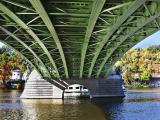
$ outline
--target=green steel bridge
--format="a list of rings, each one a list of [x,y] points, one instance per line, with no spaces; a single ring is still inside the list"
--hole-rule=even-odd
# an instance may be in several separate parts
[[[148,36],[159,30],[160,24],[160,0],[0,0],[0,41],[13,49],[44,77],[54,78],[67,80],[68,79],[82,79],[103,78],[107,75],[109,70],[114,64],[118,60],[133,46]]]

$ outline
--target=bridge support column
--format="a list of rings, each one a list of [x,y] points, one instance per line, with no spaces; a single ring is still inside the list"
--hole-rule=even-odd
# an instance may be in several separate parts
[[[63,91],[63,90],[57,87],[46,80],[42,79],[36,71],[37,70],[33,70],[30,75],[28,81],[26,82],[25,87],[21,95],[21,98],[29,98],[31,99],[34,98],[32,99],[37,98],[49,98],[62,99]]]
[[[57,98],[62,99],[63,97],[63,92],[64,90],[68,85],[64,82],[60,80],[47,80],[41,79],[38,73],[34,70],[35,71],[32,71],[27,82],[26,82],[24,90],[21,96],[21,98],[50,98],[55,99]],[[105,79],[99,79],[87,80],[89,79],[81,80],[67,80],[67,83],[70,84],[81,84],[87,87],[90,91],[91,97],[93,98],[112,97],[125,97],[124,92],[122,88],[122,80],[119,76],[113,75],[115,76],[110,76]]]
[[[72,80],[66,81],[70,84],[81,84],[87,87],[90,91],[91,97],[94,98],[112,97],[125,97],[124,90],[123,91],[122,86],[123,82],[120,76],[119,75],[117,75],[112,76],[108,76],[107,78],[103,79],[94,79],[86,80],[88,79],[84,80]]]

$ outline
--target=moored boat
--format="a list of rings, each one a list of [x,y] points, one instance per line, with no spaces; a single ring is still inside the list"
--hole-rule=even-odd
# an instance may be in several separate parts
[[[25,82],[24,80],[13,80],[9,79],[11,80],[7,81],[6,86],[8,89],[12,89],[21,90],[24,88]]]
[[[79,84],[72,84],[74,85],[69,85],[64,91],[63,98],[89,98],[90,97],[90,93],[88,89],[84,86]]]
[[[14,68],[12,71],[12,75],[10,79],[8,81],[7,79],[6,86],[8,89],[13,89],[22,90],[23,89],[25,84],[25,80],[22,79],[22,74],[20,69],[18,68]]]

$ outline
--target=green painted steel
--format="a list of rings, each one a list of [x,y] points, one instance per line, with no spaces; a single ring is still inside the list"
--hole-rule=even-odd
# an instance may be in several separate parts
[[[102,9],[105,3],[105,0],[95,0],[93,4],[93,5],[90,17],[88,23],[87,29],[86,31],[84,40],[81,53],[81,58],[80,73],[80,79],[82,79],[83,75],[83,69],[85,58],[86,53],[89,41],[93,30],[97,20]]]
[[[110,56],[111,58],[111,56],[118,47],[129,38],[134,35],[136,35],[134,34],[145,26],[145,25],[150,24],[150,22],[154,21],[156,18],[160,16],[160,13],[159,13],[155,15],[150,17],[151,18],[146,19],[143,23],[139,23],[141,24],[134,29],[132,29],[134,30],[122,38],[121,37],[121,41],[118,43],[117,44],[112,50],[109,54],[106,55],[102,63],[100,64],[99,69],[97,73],[97,76],[95,77],[99,77],[100,74],[105,64],[109,58]]]
[[[40,0],[29,0],[33,6],[39,14],[43,20],[51,34],[57,46],[57,47],[59,50],[61,56],[62,62],[63,60],[63,65],[65,70],[65,74],[67,79],[69,78],[67,65],[66,62],[64,54],[60,41],[58,37],[55,29],[48,15],[43,6],[44,5],[42,5]]]
[[[33,37],[33,38],[41,47],[44,51],[48,57],[48,58],[54,67],[54,68],[56,71],[57,77],[59,77],[59,73],[55,63],[52,58],[52,57],[49,52],[45,46],[37,36],[24,22],[11,11],[5,6],[4,5],[0,3],[0,10],[6,14],[12,19],[20,26],[27,31],[29,35]]]
[[[105,77],[115,62],[122,57],[124,53],[134,45],[142,40],[146,36],[155,31],[159,30],[160,19],[159,15],[160,11],[160,2],[156,0],[46,0],[0,0],[0,39],[7,44],[18,51],[22,56],[44,76],[60,79],[90,79],[94,78]]]
[[[23,45],[24,48],[28,49],[31,53],[32,55],[33,53],[33,55],[42,65],[47,73],[47,76],[50,77],[51,77],[51,76],[48,70],[45,65],[35,52],[28,46],[20,39],[16,36],[4,28],[0,26],[0,29],[16,40]]]
[[[26,8],[24,9],[29,10],[34,11],[34,10],[21,4],[17,3],[13,1],[7,0],[1,0],[4,2],[9,3],[16,6],[23,8]]]
[[[104,46],[108,41],[110,38],[114,33],[125,21],[131,14],[132,16],[132,12],[133,13],[146,1],[142,0],[136,0],[136,2],[131,5],[126,11],[117,21],[113,26],[109,32],[103,39],[100,43],[98,47],[92,60],[91,67],[90,65],[89,72],[89,77],[91,76],[93,69],[93,68],[100,53]]]

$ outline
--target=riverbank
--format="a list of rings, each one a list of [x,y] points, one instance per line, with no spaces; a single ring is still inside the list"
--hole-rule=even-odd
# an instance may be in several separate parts
[[[142,88],[154,88],[149,85],[128,85],[124,87],[131,89]]]
[[[159,78],[155,78],[153,79],[152,79],[146,82],[133,82],[127,85],[125,85],[125,87],[133,89],[131,88],[155,88],[160,87],[160,79]]]
[[[131,89],[144,88],[155,88],[160,87],[159,85],[155,86],[154,86],[150,84],[133,84],[131,85],[127,85],[124,87]]]

